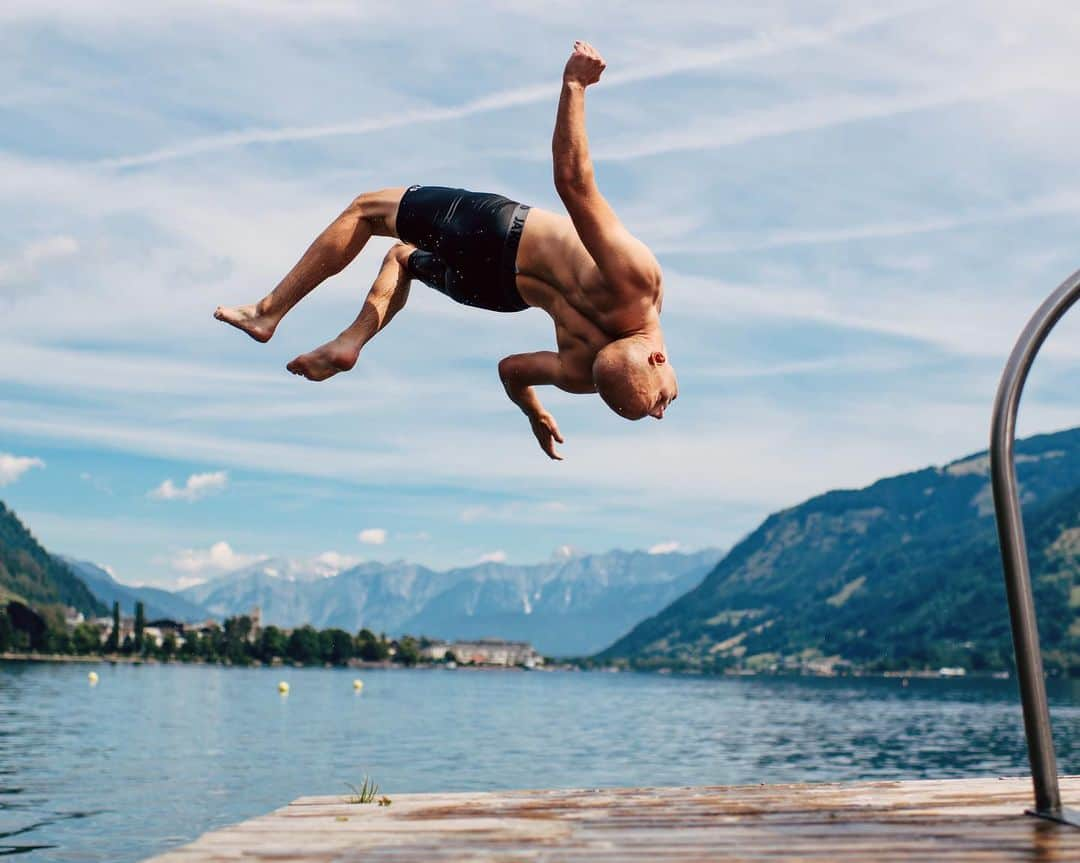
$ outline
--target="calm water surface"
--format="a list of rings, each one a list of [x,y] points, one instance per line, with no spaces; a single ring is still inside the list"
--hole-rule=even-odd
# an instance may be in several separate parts
[[[386,793],[511,788],[662,784],[708,784],[1020,774],[1026,766],[1020,714],[1013,680],[912,680],[906,689],[895,679],[720,679],[636,674],[479,672],[435,670],[365,671],[362,694],[352,691],[356,671],[331,669],[226,669],[210,667],[0,663],[0,853],[33,863],[48,861],[137,861],[226,824],[266,812],[303,794],[346,794],[345,784],[370,773]],[[1062,682],[1050,686],[1062,770],[1080,773],[1080,685]],[[291,694],[282,698],[275,689],[281,678],[291,682]],[[91,668],[101,676],[98,686],[87,685]]]

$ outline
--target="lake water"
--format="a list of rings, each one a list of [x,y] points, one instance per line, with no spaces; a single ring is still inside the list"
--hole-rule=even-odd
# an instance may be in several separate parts
[[[304,794],[348,794],[345,784],[371,774],[385,793],[542,787],[709,784],[1021,774],[1027,769],[1018,700],[1012,680],[912,680],[905,689],[897,679],[705,678],[638,674],[482,672],[458,670],[231,669],[210,667],[0,663],[0,853],[35,863],[46,861],[138,861],[214,828],[268,811]],[[1052,681],[1050,686],[1061,769],[1080,773],[1080,685]],[[292,685],[288,697],[279,695],[275,684],[284,678]],[[92,668],[101,676],[95,687],[86,680]],[[364,679],[363,692],[354,694],[352,679]]]

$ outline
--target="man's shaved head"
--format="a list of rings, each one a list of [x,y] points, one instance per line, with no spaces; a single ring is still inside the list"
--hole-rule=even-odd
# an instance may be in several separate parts
[[[593,379],[600,397],[619,415],[630,420],[637,420],[650,415],[661,419],[666,406],[677,396],[677,384],[674,372],[662,351],[656,350],[645,340],[635,337],[627,337],[608,344],[597,353],[593,365]]]

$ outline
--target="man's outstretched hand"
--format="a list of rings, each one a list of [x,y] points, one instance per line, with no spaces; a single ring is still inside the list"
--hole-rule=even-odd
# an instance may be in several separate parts
[[[530,417],[530,421],[533,432],[543,450],[553,460],[563,460],[562,456],[555,450],[555,442],[562,444],[564,440],[553,417],[544,410]]]
[[[602,57],[590,43],[582,41],[575,41],[574,49],[566,65],[563,78],[564,82],[579,85],[584,88],[599,81],[600,77],[606,66]]]

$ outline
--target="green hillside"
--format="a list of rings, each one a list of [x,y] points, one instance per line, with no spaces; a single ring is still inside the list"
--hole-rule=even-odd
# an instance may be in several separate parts
[[[632,630],[598,657],[605,660],[622,659],[642,668],[666,665],[708,669],[799,667],[828,658],[867,668],[916,668],[958,665],[973,669],[1009,667],[1011,659],[1007,612],[993,521],[986,454],[979,454],[950,464],[885,479],[861,490],[830,492],[775,514],[731,550],[702,584]],[[1017,458],[1044,649],[1050,667],[1080,668],[1080,428],[1017,442]]]
[[[50,556],[33,537],[12,511],[0,502],[0,598],[17,598],[30,605],[59,604],[71,606],[88,615],[101,615],[107,612],[106,607],[94,597],[84,583],[78,579],[69,567]]]

